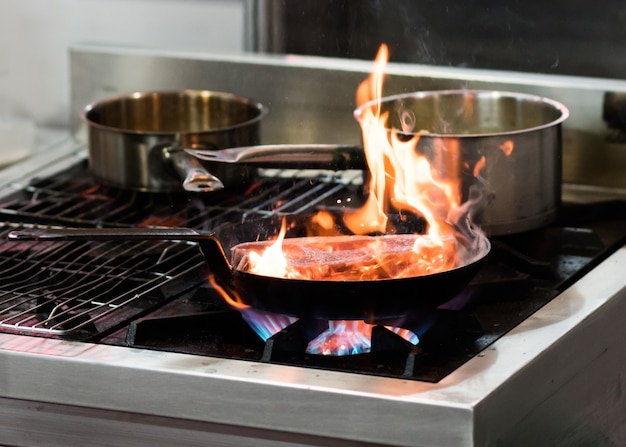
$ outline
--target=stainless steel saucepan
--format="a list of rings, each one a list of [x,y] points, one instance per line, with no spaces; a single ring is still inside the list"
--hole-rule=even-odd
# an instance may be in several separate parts
[[[405,140],[414,136],[420,136],[415,149],[429,157],[432,166],[443,179],[450,173],[445,170],[462,169],[462,194],[467,199],[471,187],[476,184],[483,193],[483,199],[475,220],[492,235],[520,232],[540,227],[549,223],[555,218],[560,204],[562,157],[561,125],[569,115],[568,109],[562,104],[547,98],[527,94],[482,90],[444,90],[408,93],[383,98],[380,104],[380,114],[388,114],[385,127]],[[355,112],[356,119],[361,120],[365,111],[379,108],[378,102],[373,101],[359,107]],[[480,161],[482,168],[476,169]]]
[[[101,183],[124,189],[158,192],[187,191],[208,191],[219,189],[225,185],[245,187],[251,176],[250,170],[245,166],[222,168],[216,165],[215,172],[208,172],[197,159],[185,153],[183,148],[198,148],[214,150],[230,147],[257,145],[260,141],[260,122],[268,111],[263,105],[247,98],[228,93],[202,90],[160,91],[138,92],[94,102],[85,108],[82,115],[88,127],[88,146],[90,168],[95,178]]]

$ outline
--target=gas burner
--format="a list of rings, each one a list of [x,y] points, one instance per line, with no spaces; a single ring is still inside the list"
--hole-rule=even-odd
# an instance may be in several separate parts
[[[210,290],[170,303],[153,315],[132,322],[123,340],[128,346],[274,363],[436,382],[457,367],[458,363],[447,359],[452,353],[460,357],[470,355],[475,343],[485,333],[475,315],[461,311],[438,309],[427,315],[409,316],[401,321],[390,321],[371,324],[360,321],[330,321],[310,319],[300,319],[254,311],[242,311],[222,308],[218,305],[206,305],[212,301],[205,299]],[[350,343],[357,337],[361,343]],[[110,337],[107,342],[115,341],[115,337]],[[350,331],[352,327],[362,332]]]

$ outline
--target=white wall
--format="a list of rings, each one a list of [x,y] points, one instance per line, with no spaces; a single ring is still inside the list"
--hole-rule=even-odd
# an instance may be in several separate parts
[[[221,52],[238,52],[244,49],[245,0],[0,0],[0,115],[10,115],[28,118],[41,125],[67,125],[69,111],[68,47],[77,42],[94,42],[143,47]]]

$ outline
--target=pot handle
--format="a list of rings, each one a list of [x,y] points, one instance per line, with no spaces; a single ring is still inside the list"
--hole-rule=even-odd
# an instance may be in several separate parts
[[[214,162],[229,163],[252,164],[257,166],[275,168],[328,169],[334,170],[359,169],[365,169],[367,165],[364,152],[362,147],[351,145],[329,144],[280,144],[276,145],[264,145],[230,148],[217,150],[191,149],[184,149],[187,153],[203,160]]]
[[[169,161],[171,165],[182,180],[182,186],[186,191],[195,192],[209,192],[223,189],[224,185],[220,179],[208,172],[196,158],[186,153],[184,149],[169,147],[163,149],[163,157]]]

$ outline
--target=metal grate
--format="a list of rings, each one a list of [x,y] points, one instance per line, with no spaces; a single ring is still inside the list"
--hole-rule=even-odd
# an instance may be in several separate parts
[[[263,178],[243,192],[200,195],[170,194],[149,194],[111,189],[95,184],[87,173],[85,164],[81,163],[50,178],[36,181],[0,201],[0,219],[6,222],[0,226],[0,330],[74,339],[93,339],[203,283],[207,274],[203,259],[194,243],[174,241],[105,242],[15,242],[5,240],[11,230],[47,226],[85,226],[89,227],[120,226],[181,226],[203,230],[215,229],[251,217],[299,213],[321,206],[335,206],[360,179],[359,175],[339,177],[328,175],[315,178]]]
[[[0,327],[20,332],[28,332],[59,336],[74,334],[78,338],[85,338],[109,329],[117,323],[115,312],[127,315],[130,310],[134,314],[152,305],[162,296],[158,289],[174,279],[188,276],[202,265],[202,259],[194,245],[177,242],[137,242],[121,244],[110,242],[5,242],[7,232],[15,229],[32,228],[32,225],[9,224],[2,225],[1,232],[3,242],[0,246]],[[147,303],[132,304],[142,297],[146,297]]]

